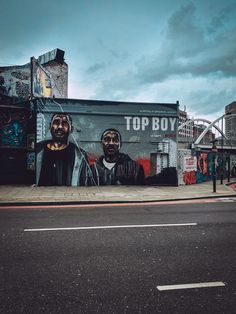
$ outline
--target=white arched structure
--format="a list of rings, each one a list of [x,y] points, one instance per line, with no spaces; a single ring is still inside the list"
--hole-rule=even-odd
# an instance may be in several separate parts
[[[208,130],[212,128],[210,127],[216,127],[216,125],[215,125],[218,121],[222,120],[225,116],[225,114],[220,117],[216,119],[208,125],[208,126],[200,135],[195,142],[196,145],[200,143],[200,142],[208,131],[210,131]],[[228,139],[225,134],[224,134],[222,130],[220,130],[217,126],[217,129],[225,139]]]
[[[214,127],[221,135],[227,139],[226,135],[224,133],[216,124],[221,119],[226,115],[224,115],[219,118],[218,118],[212,122],[206,119],[202,118],[194,118],[187,121],[182,124],[178,127],[178,131],[179,131],[185,127],[185,126],[195,122],[196,121],[201,121],[209,124],[209,126],[203,131],[195,142],[195,144],[199,144],[201,140],[211,127]]]
[[[203,118],[199,118],[191,119],[183,123],[178,127],[178,131],[182,130],[185,126],[195,122],[196,121],[201,121],[207,123],[208,125],[204,130],[199,136],[194,143],[194,145],[198,145],[210,129],[213,127],[221,134],[222,138],[228,139],[223,130],[223,128],[222,126],[222,130],[216,123],[223,119],[227,116],[230,116],[227,114],[223,114],[223,115],[216,119],[212,122],[208,120]]]

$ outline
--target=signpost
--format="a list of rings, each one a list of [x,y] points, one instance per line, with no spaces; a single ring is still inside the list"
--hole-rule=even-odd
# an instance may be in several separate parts
[[[216,190],[216,174],[215,159],[217,151],[217,147],[215,143],[216,143],[217,140],[213,140],[212,142],[212,146],[213,160],[213,191],[215,194]]]

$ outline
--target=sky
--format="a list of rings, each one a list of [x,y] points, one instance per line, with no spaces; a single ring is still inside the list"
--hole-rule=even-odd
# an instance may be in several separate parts
[[[185,109],[191,117],[214,119],[222,115],[225,106],[236,100],[236,0],[195,0],[190,1],[172,0],[72,0],[63,1],[43,0],[39,1],[31,0],[0,0],[1,13],[0,26],[0,66],[9,65],[19,65],[27,63],[32,56],[36,57],[48,51],[58,48],[65,51],[65,60],[69,67],[69,98],[146,102],[163,103],[174,103],[178,100],[180,104],[180,109]]]

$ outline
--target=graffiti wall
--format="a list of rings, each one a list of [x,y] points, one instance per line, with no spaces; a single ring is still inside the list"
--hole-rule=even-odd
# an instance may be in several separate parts
[[[120,185],[157,184],[177,185],[177,126],[178,104],[148,104],[77,100],[42,99],[36,100],[37,110],[37,137],[36,184],[41,185],[71,185],[75,186],[86,185]]]
[[[27,110],[20,109],[16,109],[0,108],[0,147],[4,147],[21,148],[26,147],[26,133],[28,120],[30,117],[30,112]]]
[[[14,96],[19,97],[25,99],[29,99],[30,93],[30,78],[31,74],[30,64],[28,64],[24,66],[19,66],[1,67],[0,70],[0,80],[2,88],[4,88],[4,94],[10,96]]]
[[[17,104],[12,104],[7,107],[4,104],[0,106],[0,184],[19,184],[34,183],[35,176],[35,124],[30,108]]]
[[[234,178],[236,178],[236,155],[231,155],[230,158],[230,176]]]
[[[214,156],[212,152],[200,151],[195,152],[191,152],[191,150],[179,150],[179,184],[184,184],[184,185],[200,183],[209,181],[213,180],[213,174]],[[223,152],[225,153],[218,152],[215,156],[215,163],[216,179],[225,179],[229,177],[236,177],[236,159],[235,155],[229,155],[229,153]]]

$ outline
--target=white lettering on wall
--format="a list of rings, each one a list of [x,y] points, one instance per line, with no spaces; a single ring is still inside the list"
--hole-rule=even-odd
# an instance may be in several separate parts
[[[176,118],[174,118],[170,117],[169,119],[171,127],[171,131],[174,131],[176,120]]]
[[[159,130],[159,118],[155,117],[153,117],[152,120],[152,130],[154,131],[155,130]]]
[[[140,130],[140,118],[138,117],[134,117],[133,120],[133,129],[137,131]]]
[[[148,117],[143,117],[142,118],[141,117],[142,121],[141,123],[142,127],[143,132],[149,124],[149,120]]]
[[[151,125],[151,130],[154,131],[159,131],[157,130],[165,131],[169,130],[170,131],[174,131],[175,129],[176,121],[176,117],[139,117],[125,116],[124,118],[126,121],[126,130],[129,131],[131,130],[138,131],[140,130],[145,131],[149,124]]]

